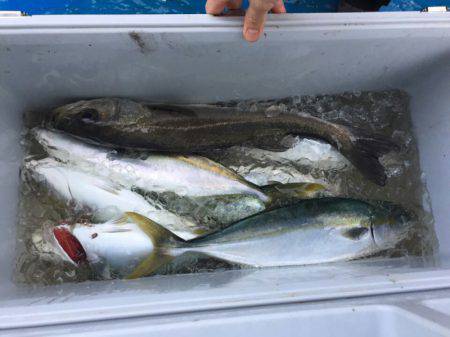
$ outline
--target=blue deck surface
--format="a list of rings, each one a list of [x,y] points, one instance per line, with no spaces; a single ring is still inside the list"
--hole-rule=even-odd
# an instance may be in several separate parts
[[[204,13],[204,5],[205,1],[201,0],[0,0],[0,10],[20,10],[32,15],[43,14],[135,14],[190,13]],[[288,12],[331,12],[336,11],[338,0],[285,0],[286,5]],[[450,0],[392,0],[390,5],[381,9],[384,11],[396,11],[419,10],[427,6],[445,5],[450,6]]]

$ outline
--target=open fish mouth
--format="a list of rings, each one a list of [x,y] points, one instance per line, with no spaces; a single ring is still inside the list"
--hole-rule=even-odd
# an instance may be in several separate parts
[[[77,266],[87,261],[87,254],[80,242],[69,230],[66,225],[62,225],[54,227],[48,225],[40,229],[35,231],[32,236],[32,240],[33,250],[38,256],[44,260],[52,262],[68,262],[73,265]]]
[[[53,229],[53,234],[55,239],[59,245],[60,248],[62,249],[72,262],[78,265],[82,263],[87,261],[87,255],[83,247],[77,238],[64,226],[60,226]]]

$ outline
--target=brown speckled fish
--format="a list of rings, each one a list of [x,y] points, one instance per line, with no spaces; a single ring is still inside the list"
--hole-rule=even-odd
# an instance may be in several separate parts
[[[110,98],[75,102],[61,107],[53,111],[51,119],[54,127],[80,137],[115,147],[148,149],[152,151],[182,153],[200,153],[208,150],[239,145],[244,145],[275,150],[280,149],[281,139],[290,134],[322,139],[335,147],[356,167],[369,179],[380,185],[384,185],[386,180],[385,168],[379,162],[380,156],[396,148],[394,144],[378,136],[368,136],[350,127],[329,122],[306,114],[279,114],[275,116],[267,116],[263,114],[245,113],[239,112],[236,108],[211,105],[168,105],[139,103],[124,99]]]

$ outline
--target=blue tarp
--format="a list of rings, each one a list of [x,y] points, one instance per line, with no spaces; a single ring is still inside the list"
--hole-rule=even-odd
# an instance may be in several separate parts
[[[20,10],[32,15],[35,14],[132,14],[136,13],[147,14],[176,13],[204,13],[204,5],[205,1],[199,0],[0,0],[0,10]],[[285,0],[286,5],[288,12],[331,12],[336,11],[338,0]],[[382,8],[383,11],[395,11],[420,10],[427,6],[445,5],[450,6],[450,0],[393,0],[389,6]]]

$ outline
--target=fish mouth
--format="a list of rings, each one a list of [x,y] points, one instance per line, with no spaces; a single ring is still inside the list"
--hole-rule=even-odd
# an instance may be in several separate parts
[[[83,247],[77,238],[64,226],[58,226],[53,229],[53,235],[60,247],[74,264],[78,265],[82,263],[87,261],[87,255]]]
[[[393,247],[406,238],[411,234],[411,228],[413,224],[417,219],[416,214],[395,205],[388,205],[384,207],[388,207],[389,213],[384,218],[378,219],[377,223],[372,223],[371,229],[371,233],[374,241],[377,246],[383,248],[389,248]]]
[[[64,107],[59,107],[61,108],[54,109],[51,113],[48,119],[48,126],[57,128],[62,119],[67,118],[67,116],[65,116],[66,112],[64,109]]]
[[[80,101],[78,102],[72,103],[61,106],[53,110],[50,115],[50,119],[49,123],[51,127],[59,128],[70,123],[73,119],[77,119],[76,116],[80,114],[83,110],[94,110],[87,106],[83,106],[87,103],[84,101]]]
[[[87,261],[87,255],[83,247],[79,241],[69,230],[67,225],[51,226],[46,225],[41,229],[34,232],[32,236],[32,240],[34,253],[44,260],[54,262],[63,261],[68,262],[74,266],[78,266]]]

